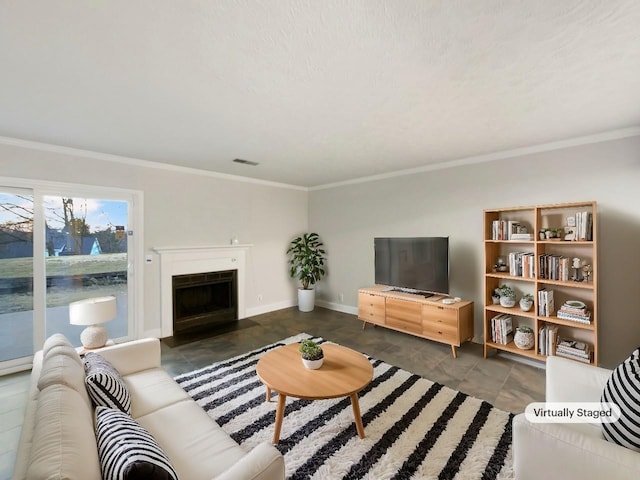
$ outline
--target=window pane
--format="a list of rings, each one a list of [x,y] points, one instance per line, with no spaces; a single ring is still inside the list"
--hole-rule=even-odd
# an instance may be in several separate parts
[[[21,194],[0,192],[0,361],[11,360],[32,355],[33,351],[33,196],[29,194]]]
[[[53,196],[45,196],[44,207],[46,226],[45,252],[46,286],[46,336],[62,331],[75,345],[80,345],[80,334],[85,327],[69,325],[69,303],[77,300],[112,295],[116,297],[118,314],[116,319],[104,325],[108,330],[111,339],[128,335],[127,306],[127,202],[106,200]]]

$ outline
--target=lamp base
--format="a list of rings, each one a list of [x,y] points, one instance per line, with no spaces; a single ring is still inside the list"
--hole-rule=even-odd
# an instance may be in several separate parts
[[[107,343],[108,339],[108,331],[104,326],[100,325],[91,325],[82,331],[80,337],[81,342],[84,348],[89,349],[94,349],[102,347]]]

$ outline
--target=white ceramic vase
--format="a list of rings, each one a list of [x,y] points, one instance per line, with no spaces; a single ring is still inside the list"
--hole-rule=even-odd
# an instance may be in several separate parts
[[[528,350],[534,348],[534,337],[533,332],[524,332],[517,329],[514,336],[514,344],[519,348],[524,350]]]
[[[313,370],[318,369],[322,366],[324,358],[321,358],[317,360],[309,360],[302,358],[302,361],[305,367]]]
[[[305,312],[309,312],[314,310],[315,300],[315,289],[308,289],[306,290],[299,287],[298,292],[298,306],[300,311]]]
[[[521,299],[519,303],[520,305],[521,310],[526,312],[530,310],[532,308],[533,304],[533,302],[528,300]]]
[[[515,299],[511,297],[501,296],[500,299],[500,305],[504,307],[510,308],[515,306]]]

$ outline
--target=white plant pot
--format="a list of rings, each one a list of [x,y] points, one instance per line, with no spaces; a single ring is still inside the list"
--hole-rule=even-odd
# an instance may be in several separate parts
[[[519,349],[528,350],[534,348],[534,337],[533,332],[523,332],[517,329],[514,336],[514,343]]]
[[[305,367],[313,370],[318,369],[322,366],[324,358],[321,358],[317,360],[309,360],[302,358],[302,361]]]
[[[533,302],[532,301],[528,301],[521,299],[519,303],[520,305],[521,310],[526,312],[530,310],[532,308],[533,304]]]
[[[310,289],[306,290],[299,287],[298,292],[298,306],[300,311],[305,312],[309,312],[314,310],[315,300],[315,289]]]
[[[510,308],[515,306],[515,302],[516,303],[514,298],[502,296],[501,298],[500,296],[500,306]]]

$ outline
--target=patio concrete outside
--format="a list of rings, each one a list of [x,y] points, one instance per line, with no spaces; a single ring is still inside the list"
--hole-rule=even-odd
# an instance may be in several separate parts
[[[12,313],[0,314],[0,361],[4,361],[33,355],[33,310]],[[80,335],[85,326],[77,326],[69,324],[69,305],[47,308],[46,315],[46,331],[45,338],[55,333],[62,333],[76,346],[81,346]],[[127,335],[127,324],[128,300],[126,293],[117,295],[117,318],[103,325],[109,330],[109,338],[119,338]]]

